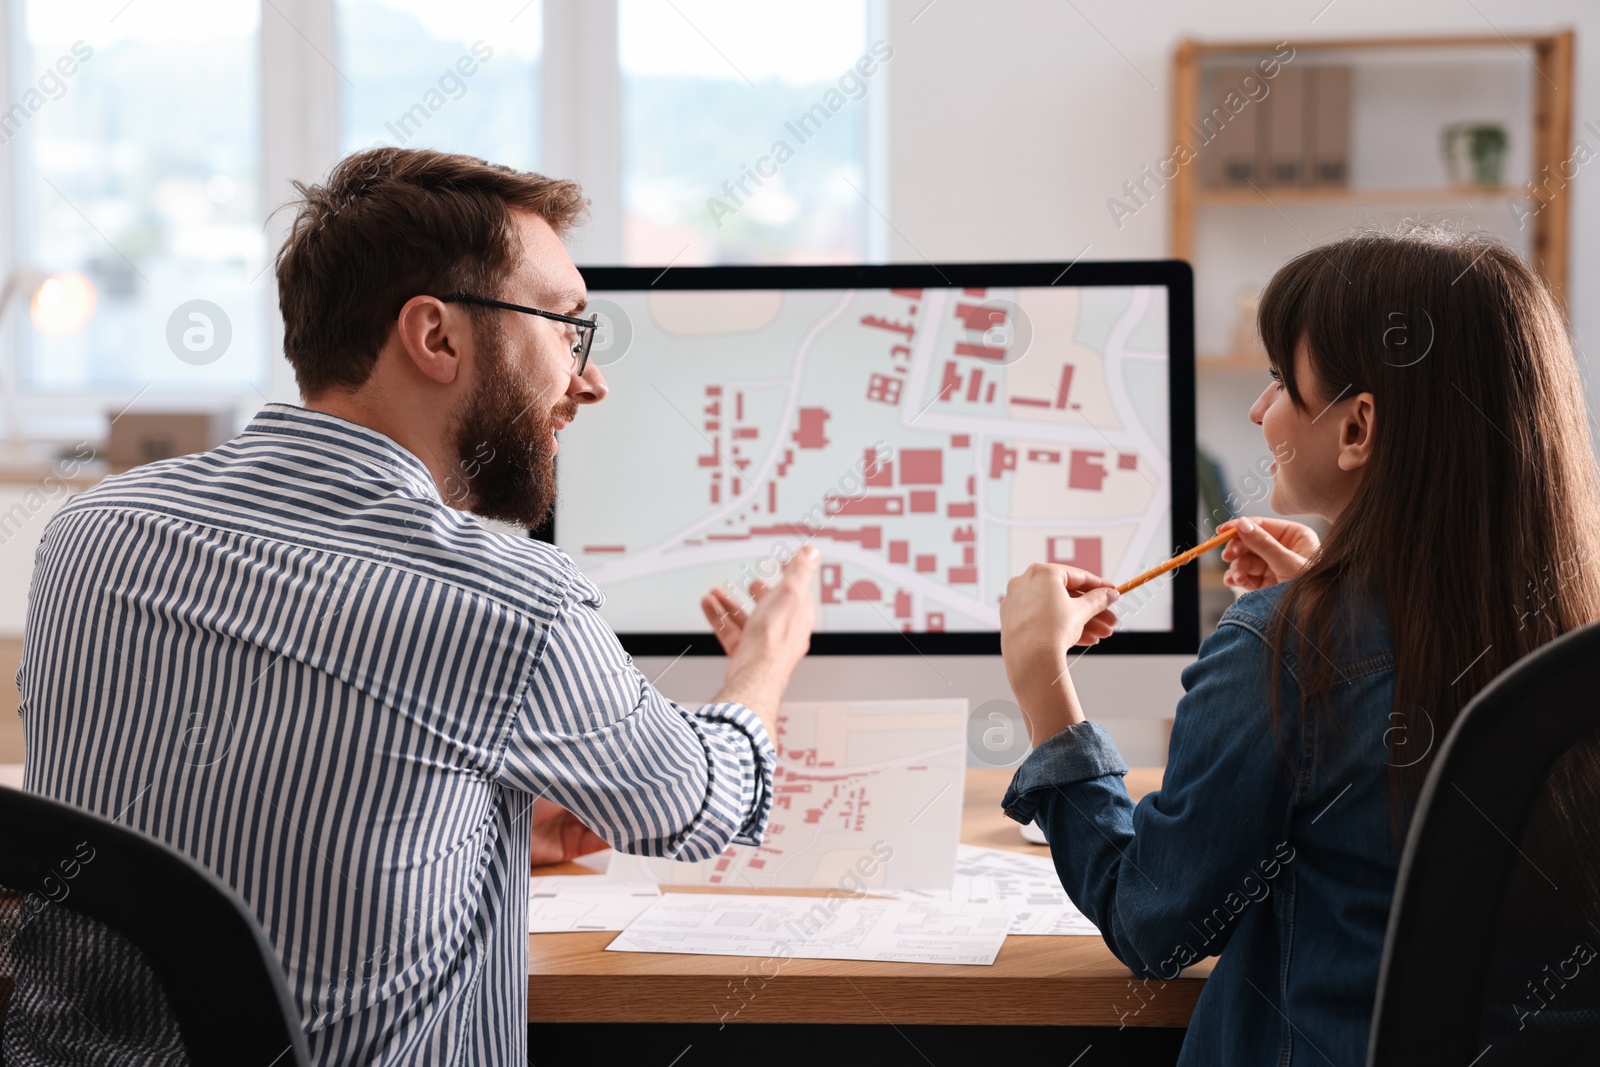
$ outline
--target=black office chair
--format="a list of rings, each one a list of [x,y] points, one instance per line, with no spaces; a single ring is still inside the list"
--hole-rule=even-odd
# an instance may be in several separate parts
[[[1564,636],[1518,662],[1472,700],[1444,741],[1422,791],[1402,857],[1381,970],[1368,1057],[1370,1067],[1425,1063],[1477,1067],[1505,1064],[1572,1064],[1600,1062],[1600,864],[1600,624]]]
[[[78,809],[21,791],[0,788],[0,1063],[126,1063],[144,1065],[295,1067],[308,1063],[307,1045],[278,960],[252,915],[229,887],[188,857],[136,831]]]

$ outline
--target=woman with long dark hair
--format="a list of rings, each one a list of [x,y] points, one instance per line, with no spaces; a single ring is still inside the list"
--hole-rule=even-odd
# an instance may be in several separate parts
[[[1262,295],[1259,323],[1274,378],[1249,412],[1277,458],[1271,505],[1280,514],[1319,514],[1331,524],[1323,543],[1306,527],[1276,519],[1237,519],[1226,581],[1245,590],[1184,673],[1162,789],[1134,805],[1122,784],[1126,768],[1103,729],[1084,719],[1067,667],[1070,648],[1109,634],[1115,592],[1103,578],[1043,563],[1012,579],[1002,606],[1002,649],[1007,673],[1035,742],[1002,803],[1013,819],[1039,822],[1067,891],[1143,985],[1131,1011],[1197,960],[1221,953],[1191,1020],[1181,1064],[1360,1064],[1364,1061],[1387,917],[1405,829],[1433,751],[1469,699],[1512,662],[1566,631],[1600,619],[1600,497],[1580,378],[1561,313],[1546,287],[1516,255],[1488,238],[1430,229],[1356,235],[1303,253],[1279,271]]]

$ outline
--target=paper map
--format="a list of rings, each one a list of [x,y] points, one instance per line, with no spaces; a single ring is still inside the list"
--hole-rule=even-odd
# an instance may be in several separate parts
[[[1049,857],[962,844],[958,850],[954,883],[949,890],[889,890],[890,895],[907,900],[947,900],[980,904],[998,904],[1014,910],[1015,917],[1008,933],[1023,935],[1056,935],[1099,936],[1099,929],[1080,913],[1067,895]]]
[[[530,878],[530,933],[561,932],[592,930],[621,930],[661,894],[655,884],[617,883],[598,876],[543,876]]]
[[[772,814],[762,846],[732,845],[716,859],[693,863],[615,853],[605,875],[611,881],[725,886],[736,889],[759,887],[842,887],[853,877],[872,887],[910,888],[949,887],[954,876],[965,783],[967,703],[966,699],[785,703],[780,710]]]
[[[610,943],[608,951],[654,952],[765,957],[873,960],[979,965],[992,965],[1005,937],[1012,913],[1003,907],[945,902],[833,897],[788,897],[726,894],[666,893],[655,902]]]

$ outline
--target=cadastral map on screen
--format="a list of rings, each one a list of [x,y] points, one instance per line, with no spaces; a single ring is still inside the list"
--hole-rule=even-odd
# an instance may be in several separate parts
[[[603,324],[593,355],[610,384],[606,402],[585,408],[560,437],[557,541],[608,595],[602,615],[621,632],[705,632],[698,599],[712,586],[743,586],[810,540],[820,549],[818,631],[993,631],[1007,581],[1035,561],[1067,563],[1122,581],[1165,559],[1171,546],[1167,294],[1164,286],[819,290],[595,292],[590,299]],[[1161,584],[1122,628],[1164,631],[1172,625],[1171,589]]]

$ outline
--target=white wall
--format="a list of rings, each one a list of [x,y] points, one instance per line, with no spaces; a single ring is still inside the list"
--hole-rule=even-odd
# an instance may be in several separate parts
[[[1579,0],[1268,0],[1196,3],[1191,0],[1076,0],[1072,5],[1055,0],[889,0],[891,40],[895,48],[891,93],[889,218],[893,259],[1071,258],[1090,244],[1089,258],[1160,257],[1167,253],[1168,204],[1160,198],[1117,229],[1104,203],[1123,183],[1170,153],[1171,53],[1181,38],[1269,40],[1359,36],[1577,31],[1575,133],[1586,118],[1600,123],[1600,92],[1588,74],[1600,59],[1600,4]],[[1573,184],[1573,304],[1580,337],[1595,315],[1580,298],[1595,285],[1597,221],[1585,193],[1599,180],[1583,172]]]

